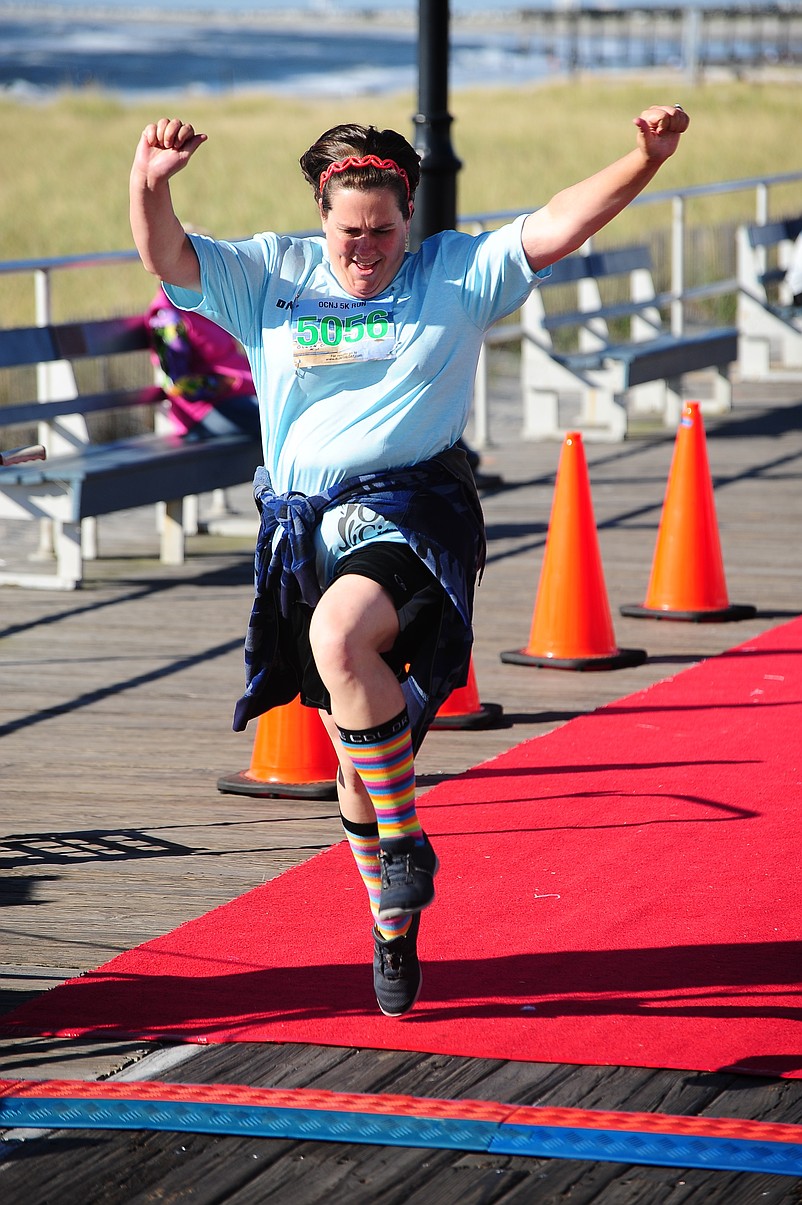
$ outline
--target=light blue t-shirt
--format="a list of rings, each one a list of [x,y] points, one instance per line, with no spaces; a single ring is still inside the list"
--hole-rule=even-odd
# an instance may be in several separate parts
[[[191,235],[200,263],[202,294],[166,285],[165,290],[176,306],[203,314],[234,335],[246,349],[260,403],[265,464],[277,494],[297,490],[309,496],[358,473],[417,464],[452,446],[463,433],[470,411],[477,362],[486,329],[518,308],[544,273],[535,273],[528,264],[521,242],[524,215],[502,228],[475,236],[448,230],[427,239],[416,253],[408,253],[387,291],[367,301],[348,296],[332,272],[324,236],[301,238],[264,233],[237,244]],[[332,560],[322,572],[327,581],[335,559],[370,538],[393,538],[389,529],[378,530],[365,512],[327,515],[320,535]]]

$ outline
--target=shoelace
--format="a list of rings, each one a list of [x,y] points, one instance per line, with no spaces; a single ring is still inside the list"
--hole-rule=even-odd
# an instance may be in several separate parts
[[[389,885],[390,877],[389,872],[394,863],[399,864],[403,864],[403,872],[408,882],[412,877],[416,868],[413,862],[413,855],[412,850],[402,854],[391,854],[384,851],[380,851],[379,856],[382,866],[382,873],[383,885]]]
[[[382,949],[384,968],[400,975],[405,969],[405,964],[409,957],[409,952],[404,948],[400,948],[393,950]]]

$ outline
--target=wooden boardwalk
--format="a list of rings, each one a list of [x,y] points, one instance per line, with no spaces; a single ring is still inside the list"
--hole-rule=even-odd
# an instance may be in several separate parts
[[[217,792],[219,774],[248,766],[254,733],[232,734],[229,715],[242,683],[241,642],[250,602],[250,537],[193,536],[186,565],[167,570],[154,559],[158,547],[152,513],[136,511],[100,522],[101,559],[90,566],[86,588],[77,594],[0,588],[0,905],[0,1006],[7,1011],[36,993],[225,902],[341,839],[334,803],[254,800]],[[634,668],[586,675],[502,665],[498,653],[527,643],[560,447],[521,442],[501,400],[496,446],[484,457],[484,468],[502,474],[504,486],[484,496],[490,554],[478,601],[474,664],[482,699],[503,704],[505,725],[482,732],[431,732],[417,762],[421,791],[534,735],[646,686],[799,614],[802,609],[802,382],[737,386],[734,414],[706,425],[730,600],[758,606],[756,618],[733,624],[666,623],[621,618],[617,605],[644,599],[674,435],[645,435],[621,445],[586,445],[599,539],[618,644],[648,650],[648,661]],[[100,1131],[59,1133],[19,1144],[19,1133],[0,1145],[0,1198],[8,1205],[173,1201],[214,1202],[557,1202],[650,1205],[655,1202],[799,1203],[800,1183],[786,1177],[290,1141]],[[134,1078],[375,1092],[802,1122],[802,1082],[626,1068],[560,1066],[288,1045],[146,1048],[133,1042],[7,1041],[0,1052],[0,1078]],[[0,555],[10,561],[27,553],[12,531],[0,529]],[[247,489],[233,497],[247,509]]]

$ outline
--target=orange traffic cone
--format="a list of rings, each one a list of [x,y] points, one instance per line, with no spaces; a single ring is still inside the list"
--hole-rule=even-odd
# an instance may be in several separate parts
[[[222,792],[262,797],[317,799],[336,799],[337,756],[317,711],[302,705],[298,697],[289,704],[275,708],[259,717],[250,768],[218,779],[218,790]]]
[[[435,729],[476,729],[496,726],[503,714],[503,706],[495,703],[481,703],[472,658],[469,665],[468,679],[465,686],[455,688],[439,709],[431,725]]]
[[[586,461],[581,434],[574,432],[566,435],[559,463],[548,533],[528,645],[525,649],[501,653],[501,660],[507,663],[575,670],[612,669],[641,664],[646,658],[646,651],[638,649],[621,649],[616,646],[596,530]]]
[[[703,422],[699,402],[686,402],[677,434],[659,528],[647,596],[642,605],[626,604],[619,609],[627,616],[713,622],[738,620],[754,616],[755,606],[729,603],[719,537]]]

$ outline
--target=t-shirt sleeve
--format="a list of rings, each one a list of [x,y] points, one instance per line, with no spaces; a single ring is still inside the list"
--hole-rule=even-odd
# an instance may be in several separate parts
[[[535,272],[530,266],[522,245],[522,230],[527,215],[521,215],[511,223],[476,236],[455,236],[460,241],[453,244],[453,252],[457,257],[464,257],[461,264],[457,261],[449,265],[452,249],[446,244],[444,249],[448,274],[454,276],[462,272],[463,302],[467,314],[478,327],[485,329],[519,308],[532,290],[552,272],[550,267]]]
[[[168,298],[180,309],[203,315],[247,345],[258,340],[258,332],[251,330],[256,317],[263,310],[260,301],[269,285],[276,261],[275,240],[266,234],[236,243],[210,239],[206,236],[190,235],[198,257],[201,276],[201,293],[164,283],[163,288]]]

